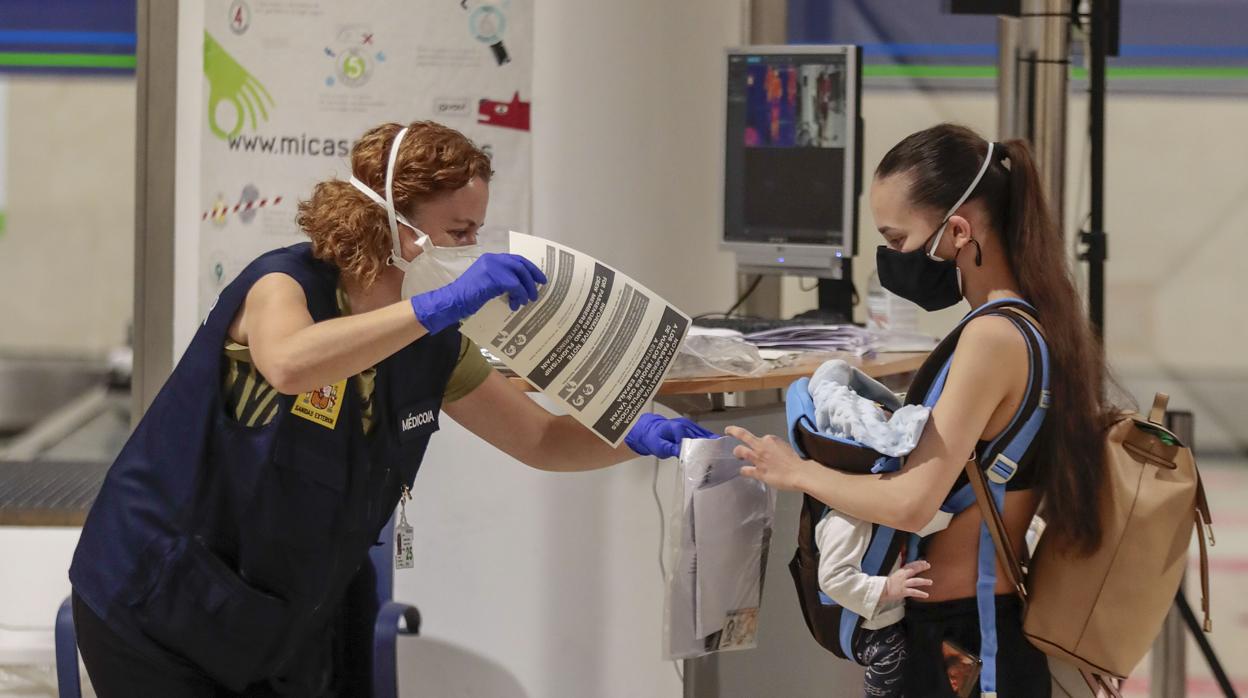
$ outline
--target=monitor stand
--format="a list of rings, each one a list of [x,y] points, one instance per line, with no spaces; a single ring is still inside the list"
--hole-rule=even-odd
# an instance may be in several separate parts
[[[818,308],[794,316],[801,318],[826,319],[826,324],[851,324],[853,320],[853,310],[856,300],[857,293],[853,283],[852,258],[842,258],[840,279],[819,278],[817,288]]]

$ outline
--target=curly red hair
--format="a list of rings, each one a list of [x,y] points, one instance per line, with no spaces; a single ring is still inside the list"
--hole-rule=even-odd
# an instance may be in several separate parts
[[[336,265],[343,274],[366,286],[373,284],[393,249],[386,211],[345,180],[331,180],[317,184],[310,198],[299,202],[296,223],[311,240],[314,257]],[[461,188],[477,177],[488,182],[493,174],[488,156],[460,132],[432,121],[418,121],[410,124],[399,148],[394,173],[393,194],[396,211],[409,212],[435,195]],[[351,148],[351,166],[355,177],[384,197],[386,168],[392,141],[403,127],[397,123],[388,123],[370,129]]]

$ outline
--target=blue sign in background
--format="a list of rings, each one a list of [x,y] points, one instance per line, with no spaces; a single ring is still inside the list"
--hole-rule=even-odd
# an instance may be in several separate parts
[[[0,4],[0,72],[59,72],[102,74],[132,73],[135,65],[136,27],[136,0],[3,0]]]
[[[791,43],[850,43],[863,45],[866,77],[957,78],[992,78],[996,74],[996,18],[947,14],[944,0],[910,0],[904,3],[882,3],[870,0],[789,0],[789,37]],[[1126,80],[1192,81],[1197,80],[1243,81],[1248,91],[1248,3],[1241,0],[1122,0],[1121,55],[1109,60],[1111,83]],[[34,72],[125,73],[134,71],[136,1],[132,0],[3,0],[0,4],[0,72]]]
[[[864,56],[864,74],[867,78],[968,79],[996,77],[996,17],[948,14],[943,1],[882,3],[869,0],[788,0],[790,43],[845,43],[862,45]],[[1121,0],[1121,55],[1108,60],[1110,85],[1142,81],[1162,82],[1229,81],[1248,91],[1248,3],[1241,0]],[[1083,76],[1076,44],[1073,77]]]

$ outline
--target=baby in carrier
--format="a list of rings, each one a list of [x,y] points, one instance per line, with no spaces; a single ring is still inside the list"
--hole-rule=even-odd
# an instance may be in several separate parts
[[[924,588],[932,583],[919,575],[930,568],[926,561],[916,560],[903,565],[904,550],[888,575],[874,575],[863,572],[863,561],[871,541],[873,525],[829,508],[814,528],[818,554],[818,579],[821,592],[841,607],[862,617],[862,628],[852,648],[856,660],[866,667],[864,693],[869,697],[901,696],[901,667],[906,658],[905,633],[898,624],[903,617],[905,598],[927,598]],[[901,406],[889,415],[883,405],[896,405],[896,397],[886,388],[842,361],[835,360],[824,363],[810,379],[809,391],[815,406],[816,427],[825,435],[851,440],[889,457],[876,466],[877,473],[900,468],[900,457],[910,453],[918,442],[931,410],[921,405]],[[946,527],[953,515],[939,511],[918,535],[927,536]]]

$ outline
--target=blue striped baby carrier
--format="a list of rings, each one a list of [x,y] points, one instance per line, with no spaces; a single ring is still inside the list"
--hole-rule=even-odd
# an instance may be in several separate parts
[[[1049,403],[1049,357],[1046,343],[1034,319],[1036,310],[1024,301],[1008,299],[986,303],[968,314],[936,348],[918,371],[905,402],[933,407],[942,392],[960,334],[972,319],[992,314],[1010,319],[1026,339],[1030,364],[1028,387],[1020,407],[1005,430],[977,455],[998,510],[1004,512],[1006,484],[1027,461],[1030,447],[1043,422]],[[810,495],[804,495],[798,538],[798,548],[790,565],[801,608],[811,634],[819,644],[841,658],[856,661],[854,649],[862,631],[863,618],[840,606],[822,592],[818,579],[818,551],[814,535],[815,527],[829,508]],[[800,455],[837,470],[858,474],[891,472],[901,468],[902,459],[884,456],[856,442],[819,433],[815,426],[815,407],[808,388],[809,379],[803,377],[788,388],[786,408],[790,441]],[[988,525],[982,523],[978,554],[977,600],[981,639],[981,692],[992,693],[996,691],[996,615],[995,611],[996,553]],[[876,524],[860,569],[873,577],[890,574],[904,545],[909,561],[918,557],[919,536]],[[940,508],[955,515],[976,504],[971,484],[961,477]]]

